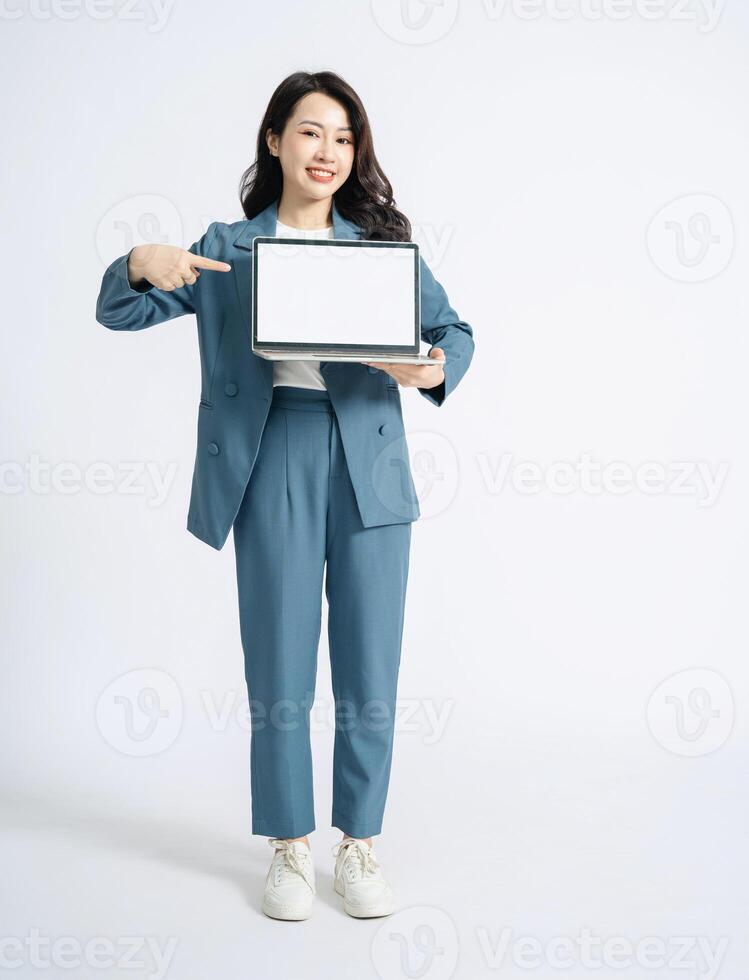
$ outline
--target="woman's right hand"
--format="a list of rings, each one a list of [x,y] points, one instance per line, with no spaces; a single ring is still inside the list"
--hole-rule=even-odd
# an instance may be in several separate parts
[[[200,256],[176,246],[165,244],[146,244],[133,247],[127,262],[128,278],[131,285],[139,285],[145,280],[154,286],[165,291],[172,291],[183,286],[195,283],[200,275],[200,269],[225,272],[231,270],[231,264]]]

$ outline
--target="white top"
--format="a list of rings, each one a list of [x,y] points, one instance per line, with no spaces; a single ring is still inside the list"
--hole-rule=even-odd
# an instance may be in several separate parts
[[[273,386],[282,385],[327,390],[319,367],[320,361],[308,360],[310,361],[273,361]],[[319,229],[301,229],[286,225],[277,220],[276,237],[311,238],[321,239],[326,238],[332,239],[334,235],[334,227]]]

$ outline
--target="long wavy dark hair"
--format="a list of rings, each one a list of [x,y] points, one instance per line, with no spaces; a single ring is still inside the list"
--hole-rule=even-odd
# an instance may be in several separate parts
[[[288,119],[299,99],[311,92],[321,92],[338,101],[347,110],[354,137],[354,161],[350,175],[334,196],[335,203],[342,216],[357,225],[362,231],[361,237],[368,240],[411,241],[411,226],[408,218],[395,207],[391,184],[379,164],[375,155],[370,124],[361,100],[354,90],[337,74],[327,71],[312,73],[299,71],[286,77],[273,93],[258,132],[255,162],[242,174],[239,192],[244,215],[251,220],[282,194],[283,178],[280,160],[269,152],[265,132],[270,128],[274,134],[281,135]]]

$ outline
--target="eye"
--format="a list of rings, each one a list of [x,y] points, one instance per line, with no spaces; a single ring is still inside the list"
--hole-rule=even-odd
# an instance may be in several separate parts
[[[318,132],[311,130],[300,131],[302,135],[309,135],[318,136]],[[338,141],[343,140],[345,143],[352,144],[352,140],[351,140],[346,137],[341,137]]]

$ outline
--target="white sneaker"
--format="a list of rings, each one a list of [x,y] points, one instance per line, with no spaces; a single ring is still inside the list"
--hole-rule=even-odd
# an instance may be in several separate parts
[[[332,853],[336,855],[334,878],[334,887],[336,892],[343,897],[344,911],[355,917],[372,917],[389,915],[394,911],[395,905],[394,895],[391,887],[383,876],[372,846],[359,839],[346,838],[332,848]]]
[[[276,849],[266,880],[264,896],[261,908],[265,914],[276,919],[291,920],[301,920],[309,917],[316,890],[314,869],[310,849],[303,841],[290,841],[283,839],[272,838],[267,842]]]

